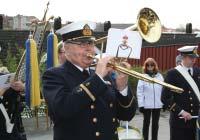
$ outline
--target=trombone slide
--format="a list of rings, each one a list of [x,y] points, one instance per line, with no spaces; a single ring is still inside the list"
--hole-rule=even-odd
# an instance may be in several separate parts
[[[140,73],[133,70],[130,70],[112,63],[113,62],[109,62],[108,65],[110,67],[111,67],[116,70],[120,72],[128,75],[139,79],[142,80],[153,83],[156,83],[170,89],[171,90],[178,93],[182,93],[184,91],[183,89],[167,83],[154,78],[148,77]],[[94,56],[90,54],[87,54],[87,56],[91,58],[96,59],[98,60],[99,59]]]

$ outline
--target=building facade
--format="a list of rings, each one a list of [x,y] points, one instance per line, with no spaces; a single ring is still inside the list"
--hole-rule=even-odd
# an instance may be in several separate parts
[[[32,16],[25,16],[21,15],[17,15],[13,17],[13,30],[29,30],[30,28],[30,24],[32,20],[36,19],[36,17]]]
[[[14,17],[1,14],[1,15],[3,18],[2,24],[3,26],[3,30],[29,30],[30,28],[30,24],[32,20],[37,19],[36,17],[32,16],[28,16],[18,15],[14,16]]]

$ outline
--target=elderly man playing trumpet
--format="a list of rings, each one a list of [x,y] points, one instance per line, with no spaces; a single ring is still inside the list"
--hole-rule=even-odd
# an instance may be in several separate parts
[[[54,140],[64,140],[68,139],[72,140],[83,140],[81,139],[94,140],[100,139],[107,140],[117,140],[118,138],[117,129],[119,120],[131,120],[135,113],[137,103],[136,100],[127,84],[128,76],[121,73],[114,82],[110,77],[109,74],[112,70],[112,68],[107,67],[108,62],[113,58],[111,57],[106,57],[99,60],[95,71],[90,70],[89,67],[94,60],[90,58],[86,54],[94,54],[94,41],[93,30],[96,25],[92,22],[78,22],[76,23],[72,23],[58,30],[62,37],[64,43],[65,53],[67,59],[65,63],[59,67],[48,69],[43,76],[43,88],[44,96],[49,108],[50,116],[54,123]]]

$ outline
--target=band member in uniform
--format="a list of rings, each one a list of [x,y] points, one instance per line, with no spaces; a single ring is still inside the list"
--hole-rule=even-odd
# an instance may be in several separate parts
[[[0,91],[0,133],[0,139],[3,140],[26,140],[26,136],[23,125],[21,115],[21,113],[23,109],[20,98],[21,98],[21,94],[20,96],[21,91],[24,91],[24,84],[20,81],[16,81],[11,83],[11,87],[9,88],[1,88]],[[0,73],[0,75],[4,75],[6,73]]]
[[[176,93],[166,88],[163,90],[161,98],[162,101],[165,105],[170,111],[170,140],[178,140],[176,139],[185,140],[195,140],[196,130],[196,119],[192,118],[192,116],[194,116],[198,115],[199,105],[199,99],[200,93],[199,95],[200,83],[200,73],[199,69],[198,69],[193,66],[195,62],[197,57],[200,57],[197,53],[197,46],[186,46],[178,49],[182,57],[182,61],[181,64],[177,66],[173,69],[168,71],[165,81],[170,84],[174,85],[178,87],[183,88],[184,92],[182,93]]]
[[[109,61],[110,61],[111,57],[106,57],[99,60],[95,71],[90,70],[89,67],[94,60],[90,58],[86,54],[95,54],[94,47],[94,40],[93,31],[95,27],[95,23],[91,22],[76,22],[67,25],[56,32],[63,34],[62,35],[67,59],[65,63],[59,67],[48,69],[43,76],[43,91],[46,102],[47,101],[49,112],[54,124],[54,140],[64,140],[68,139],[73,140],[95,140],[99,139],[106,140],[117,140],[118,138],[117,132],[118,120],[131,120],[135,114],[137,102],[130,89],[127,85],[128,76],[123,74],[117,77],[116,82],[112,81],[108,74],[113,69],[106,66]],[[128,66],[127,62],[125,66]]]

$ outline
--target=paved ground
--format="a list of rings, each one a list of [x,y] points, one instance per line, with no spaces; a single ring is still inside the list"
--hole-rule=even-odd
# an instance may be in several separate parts
[[[158,140],[169,140],[169,112],[161,112],[161,114],[159,124]],[[130,123],[131,125],[132,126],[137,127],[142,133],[143,118],[142,114],[138,114],[140,113],[136,114],[136,115]],[[150,130],[149,135],[151,135],[151,124],[150,126]],[[149,136],[149,140],[151,140],[151,136]]]
[[[36,128],[36,122],[35,118],[28,119],[24,119],[24,124],[26,131],[28,140],[53,140],[52,132],[52,128],[50,126],[47,130],[46,120],[45,117],[40,117],[39,120],[39,128]],[[168,121],[169,115],[167,112],[162,112],[161,115],[160,120],[160,124],[159,131],[158,140],[169,140],[169,125]],[[130,123],[130,125],[135,127],[139,129],[140,131],[142,130],[142,126],[143,116],[139,113],[136,114],[136,115]],[[151,128],[150,130],[150,135],[151,133]]]

